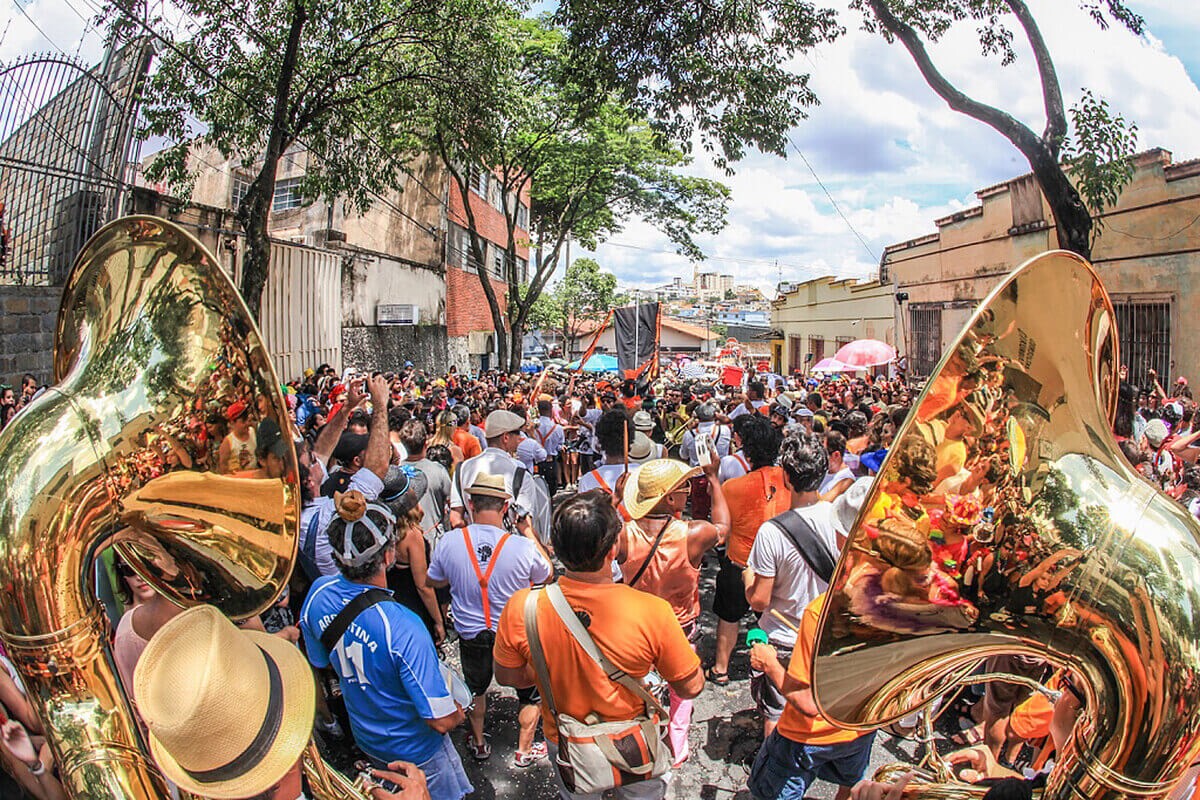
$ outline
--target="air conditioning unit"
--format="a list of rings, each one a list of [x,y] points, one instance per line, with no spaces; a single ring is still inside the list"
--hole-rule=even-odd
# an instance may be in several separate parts
[[[414,304],[377,304],[376,309],[376,325],[416,325],[419,321],[419,307]]]

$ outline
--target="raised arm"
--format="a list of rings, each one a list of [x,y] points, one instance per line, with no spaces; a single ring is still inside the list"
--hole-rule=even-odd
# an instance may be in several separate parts
[[[338,410],[327,422],[322,428],[313,447],[313,458],[326,467],[339,440],[346,427],[351,412],[361,405],[366,397],[362,390],[362,379],[354,379],[350,383],[346,399]]]

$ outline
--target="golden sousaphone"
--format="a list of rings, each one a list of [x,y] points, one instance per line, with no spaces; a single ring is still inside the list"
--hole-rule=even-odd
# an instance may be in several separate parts
[[[105,226],[83,247],[64,290],[55,342],[55,385],[29,404],[0,434],[0,578],[5,597],[0,606],[0,638],[21,675],[53,749],[68,796],[101,800],[170,797],[161,776],[147,757],[109,648],[110,626],[96,595],[97,554],[111,544],[155,589],[182,606],[210,602],[234,619],[245,619],[269,607],[288,581],[296,554],[300,497],[295,452],[289,447],[279,476],[226,476],[213,473],[218,445],[205,426],[208,415],[245,402],[258,420],[270,418],[289,431],[287,408],[263,342],[242,300],[214,258],[192,237],[170,222],[150,217],[127,217]],[[311,749],[305,758],[310,770],[320,771],[319,756]],[[322,785],[341,786],[340,776],[324,773]]]
[[[1117,447],[1110,429],[1117,396],[1117,336],[1111,302],[1091,266],[1073,253],[1051,252],[1025,263],[991,293],[942,360],[896,439],[863,508],[832,580],[815,648],[812,681],[817,703],[827,717],[844,726],[868,730],[894,722],[944,695],[988,657],[1030,655],[1069,669],[1080,678],[1087,706],[1049,777],[1043,798],[1165,797],[1200,755],[1200,525],[1184,508],[1136,474]],[[929,586],[929,556],[919,563],[899,557],[895,530],[928,532],[950,496],[976,492],[994,509],[990,569],[965,588]],[[931,549],[940,573],[955,573],[956,544],[946,539]],[[915,784],[908,795],[971,796],[970,786]],[[978,453],[987,453],[994,463],[978,464]]]

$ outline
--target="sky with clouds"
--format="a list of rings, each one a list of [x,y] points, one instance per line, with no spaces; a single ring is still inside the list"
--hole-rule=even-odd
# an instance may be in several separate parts
[[[778,280],[804,280],[822,275],[871,276],[886,245],[935,231],[934,220],[975,203],[974,191],[1029,170],[1025,161],[1007,141],[982,124],[952,112],[927,88],[904,48],[858,30],[857,17],[845,13],[846,37],[800,57],[798,68],[809,73],[821,103],[791,135],[794,146],[786,159],[754,153],[737,165],[734,176],[725,176],[699,157],[691,172],[725,181],[732,188],[727,228],[720,234],[699,240],[710,258],[699,269],[733,274],[737,280],[769,291]],[[1200,157],[1194,133],[1200,129],[1200,25],[1192,0],[1129,0],[1129,5],[1147,19],[1148,33],[1140,38],[1121,28],[1099,29],[1070,0],[1029,0],[1053,55],[1067,104],[1074,104],[1084,87],[1107,99],[1114,111],[1139,124],[1139,147],[1165,147],[1179,160]],[[973,28],[964,25],[930,50],[941,71],[971,96],[1007,110],[1039,132],[1044,127],[1040,94],[1030,52],[1018,46],[1018,61],[1007,68],[981,56]],[[29,53],[62,50],[94,63],[104,44],[90,24],[93,0],[7,0],[0,12],[0,64]],[[652,286],[692,274],[693,264],[674,253],[666,237],[634,220],[593,255],[626,286]]]

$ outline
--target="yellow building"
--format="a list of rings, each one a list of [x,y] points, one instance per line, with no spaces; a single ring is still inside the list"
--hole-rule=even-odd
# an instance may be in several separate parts
[[[1122,363],[1129,366],[1132,381],[1144,385],[1146,370],[1153,366],[1162,377],[1200,377],[1200,326],[1193,323],[1189,313],[1200,303],[1200,159],[1173,164],[1170,151],[1155,149],[1137,155],[1134,176],[1121,195],[1117,205],[1102,215],[1091,258],[1116,306]],[[1053,218],[1030,174],[976,192],[981,204],[936,221],[937,233],[887,247],[881,263],[881,280],[894,286],[898,327],[911,348],[910,373],[927,376],[980,301],[1009,271],[1031,257],[1058,246]]]
[[[861,282],[851,279],[821,277],[803,283],[781,285],[779,294],[771,305],[771,326],[776,333],[772,343],[773,365],[785,376],[797,370],[805,371],[824,358],[833,356],[841,346],[854,340],[866,338],[877,339],[897,347],[895,329],[894,292],[892,286],[879,281]]]

